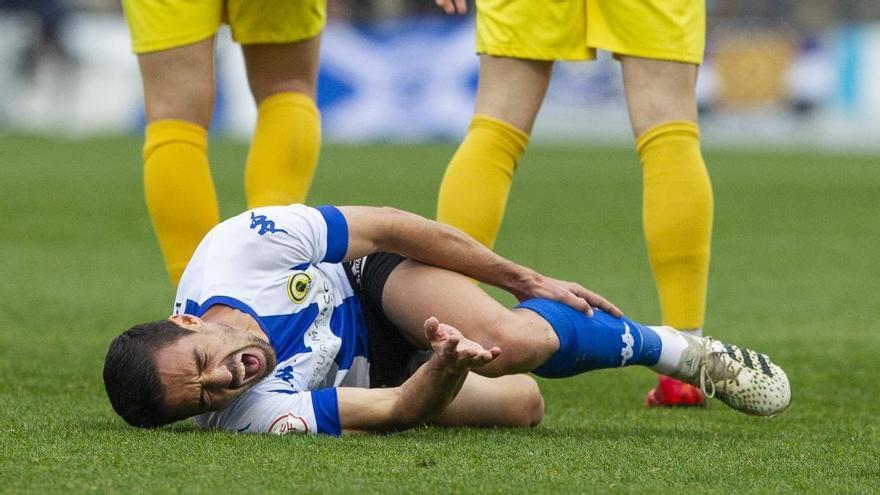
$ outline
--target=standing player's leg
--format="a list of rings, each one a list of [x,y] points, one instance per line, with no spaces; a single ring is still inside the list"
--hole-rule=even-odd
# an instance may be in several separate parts
[[[493,247],[504,213],[513,174],[520,156],[526,148],[533,125],[546,93],[555,60],[582,60],[594,57],[594,52],[585,43],[586,3],[582,1],[550,2],[535,0],[477,0],[476,5],[476,49],[480,56],[480,71],[475,113],[467,135],[448,166],[439,191],[437,219],[461,229],[488,247]]]
[[[705,311],[713,212],[713,198],[709,176],[700,149],[695,92],[697,66],[691,63],[657,60],[621,55],[627,103],[643,171],[643,223],[648,252],[659,296],[663,323],[683,331],[699,332],[703,325]],[[697,389],[661,377],[659,386],[649,394],[648,405],[694,405],[704,403]]]
[[[143,82],[147,125],[143,152],[144,166],[144,184],[147,207],[155,228],[171,281],[176,285],[195,248],[210,228],[219,223],[219,210],[207,156],[207,130],[211,117],[214,98],[214,36],[201,41],[173,48],[138,54]]]
[[[318,159],[321,138],[320,131],[320,117],[315,101],[319,56],[320,34],[307,40],[291,43],[243,45],[249,84],[258,109],[257,122],[245,170],[245,190],[249,208],[270,205],[301,203],[305,201]]]
[[[493,246],[503,218],[513,174],[520,156],[526,148],[531,130],[547,89],[552,71],[552,62],[485,55],[480,55],[480,70],[475,112],[466,137],[448,165],[439,190],[437,216],[439,221],[459,228],[490,248]]]

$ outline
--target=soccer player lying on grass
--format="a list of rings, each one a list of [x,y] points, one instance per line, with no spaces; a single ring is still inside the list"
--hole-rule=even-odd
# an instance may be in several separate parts
[[[556,280],[502,258],[456,229],[390,208],[289,206],[251,209],[218,225],[202,241],[182,276],[171,318],[132,327],[112,341],[104,365],[105,386],[114,410],[133,426],[155,427],[193,416],[198,426],[250,432],[307,432],[337,435],[343,432],[400,430],[424,423],[443,425],[533,426],[543,418],[543,401],[535,381],[523,373],[558,379],[597,369],[641,365],[698,386],[741,412],[774,416],[789,407],[790,391],[787,375],[762,354],[709,339],[685,335],[667,327],[648,327],[627,319],[607,300],[575,283]],[[486,294],[468,277],[505,289],[522,301],[518,307],[508,310]]]

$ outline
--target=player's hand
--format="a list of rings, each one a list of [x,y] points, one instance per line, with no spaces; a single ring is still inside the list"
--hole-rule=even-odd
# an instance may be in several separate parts
[[[520,301],[532,298],[542,298],[554,300],[570,306],[590,316],[593,314],[593,308],[597,308],[619,318],[624,314],[612,303],[600,295],[593,292],[574,282],[563,281],[542,275],[530,270],[518,283],[518,287],[510,292]]]
[[[436,5],[442,9],[446,14],[451,15],[457,13],[462,15],[467,12],[467,5],[466,0],[435,0]]]
[[[471,368],[476,368],[484,365],[495,359],[501,353],[500,348],[496,347],[487,350],[479,344],[464,337],[460,331],[449,325],[441,324],[436,317],[429,317],[424,324],[424,331],[434,351],[434,357],[441,366],[456,372],[466,372]]]

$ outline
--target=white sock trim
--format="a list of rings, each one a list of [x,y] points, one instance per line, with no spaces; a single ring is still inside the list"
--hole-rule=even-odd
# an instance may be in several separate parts
[[[672,375],[677,372],[681,358],[688,345],[687,340],[682,336],[678,330],[668,326],[649,326],[660,338],[662,346],[660,356],[658,361],[651,369],[663,375]]]

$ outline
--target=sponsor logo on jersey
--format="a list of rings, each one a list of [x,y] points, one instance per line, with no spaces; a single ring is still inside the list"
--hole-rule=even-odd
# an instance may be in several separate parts
[[[256,230],[259,226],[258,234],[262,236],[267,233],[287,233],[287,231],[280,229],[276,229],[274,221],[270,220],[266,215],[256,215],[251,211],[251,223],[250,228]]]
[[[298,304],[303,302],[308,294],[313,284],[312,277],[308,274],[304,272],[298,272],[290,276],[288,280],[287,289],[289,297],[294,303]]]
[[[627,361],[633,357],[633,352],[634,338],[627,323],[624,321],[624,332],[621,336],[621,339],[624,345],[622,349],[620,354],[622,359],[620,366],[622,367],[626,365]]]
[[[276,418],[271,424],[268,430],[269,433],[281,435],[292,433],[308,433],[308,424],[304,419],[291,413],[286,413]]]

